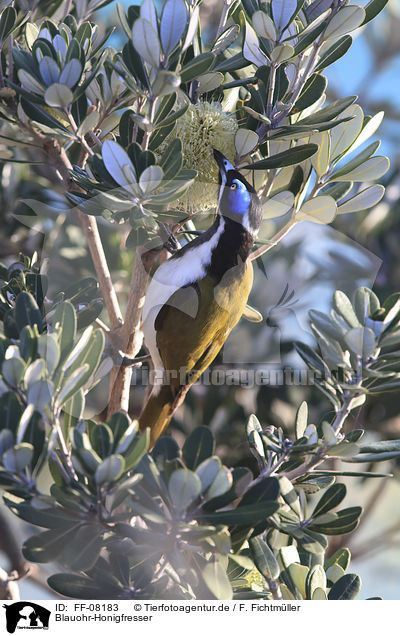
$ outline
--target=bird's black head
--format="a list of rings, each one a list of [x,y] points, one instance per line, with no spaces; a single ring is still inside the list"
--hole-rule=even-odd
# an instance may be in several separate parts
[[[226,217],[242,224],[247,231],[254,236],[258,232],[262,219],[262,212],[260,202],[254,189],[226,158],[222,153],[214,149],[214,156],[219,168],[219,180],[220,188],[218,202],[219,213]]]

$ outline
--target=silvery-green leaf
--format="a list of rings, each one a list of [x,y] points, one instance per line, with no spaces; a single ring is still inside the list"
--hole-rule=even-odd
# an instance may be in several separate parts
[[[55,83],[48,87],[45,92],[44,97],[45,101],[48,106],[59,107],[63,108],[69,106],[73,101],[73,94],[70,88],[64,84],[59,83]]]
[[[82,122],[78,128],[76,133],[78,137],[82,137],[86,135],[89,131],[95,129],[97,126],[100,118],[100,114],[98,110],[93,110],[89,112],[89,113]]]
[[[206,499],[209,500],[213,498],[221,495],[228,491],[231,487],[233,481],[231,472],[225,467],[221,467],[206,494]]]
[[[157,96],[166,95],[175,92],[180,85],[181,81],[178,75],[169,71],[159,71],[152,86],[153,95]]]
[[[314,223],[325,224],[331,223],[335,218],[337,211],[337,206],[335,201],[332,197],[325,195],[318,196],[304,203],[296,215],[296,220],[304,220],[314,222]]]
[[[304,435],[307,439],[307,445],[312,445],[317,443],[318,441],[318,434],[315,425],[311,424],[308,424],[304,431]]]
[[[324,440],[326,444],[331,445],[336,444],[337,440],[335,432],[331,425],[327,422],[325,421],[323,422],[322,423],[322,428]]]
[[[140,176],[139,181],[139,186],[143,193],[147,193],[151,192],[157,188],[160,184],[162,180],[163,176],[163,171],[161,167],[156,165],[152,165],[145,169]]]
[[[362,211],[370,208],[376,205],[383,197],[385,189],[382,185],[373,185],[360,192],[353,197],[349,199],[338,207],[338,214],[342,214]]]
[[[132,41],[135,48],[145,61],[155,68],[159,67],[161,51],[160,44],[157,33],[151,23],[147,20],[140,18],[134,22],[132,29]]]
[[[46,56],[40,61],[39,65],[40,73],[46,85],[48,86],[59,81],[60,74],[60,70],[58,65],[54,59],[48,56]]]
[[[355,5],[348,5],[341,8],[335,16],[331,19],[327,28],[324,34],[324,40],[334,37],[337,38],[352,31],[361,25],[365,18],[365,12],[362,7]]]
[[[248,130],[245,128],[239,128],[235,136],[235,146],[238,157],[244,157],[250,153],[257,145],[259,141],[258,135],[252,130]]]
[[[284,567],[284,568],[288,568],[291,563],[300,562],[300,557],[297,549],[295,545],[289,545],[291,546],[286,546],[279,549],[279,554]]]
[[[59,349],[56,336],[53,334],[40,334],[38,341],[38,355],[45,361],[47,370],[50,375],[58,364],[59,358]]]
[[[170,478],[168,488],[172,502],[177,509],[177,510],[181,512],[191,505],[200,494],[201,492],[201,482],[199,477],[192,471],[184,469],[180,469],[175,471],[174,471]]]
[[[164,53],[168,56],[174,49],[184,33],[187,21],[187,10],[185,2],[182,0],[167,0],[162,11],[160,25],[160,34],[161,42]]]
[[[39,30],[37,26],[35,24],[28,22],[25,27],[25,39],[28,47],[31,49],[39,34]]]
[[[300,503],[298,495],[293,486],[290,480],[287,477],[283,476],[279,478],[279,482],[280,492],[284,500],[298,517],[302,516],[301,515],[301,510]]]
[[[211,73],[206,73],[202,75],[198,76],[197,80],[199,81],[198,94],[203,94],[214,90],[219,87],[222,83],[224,78],[223,74],[219,72],[209,72]]]
[[[286,44],[282,44],[275,47],[272,51],[270,55],[272,61],[276,64],[280,64],[284,61],[290,59],[294,54],[294,48],[290,45]]]
[[[6,451],[3,455],[2,462],[5,468],[9,471],[15,473],[19,473],[30,464],[33,456],[33,445],[26,443],[21,443]]]
[[[294,196],[292,192],[288,191],[284,191],[277,194],[269,199],[264,203],[262,207],[264,220],[268,219],[277,218],[282,216],[286,214],[293,208],[294,202]]]
[[[287,572],[292,582],[295,587],[300,593],[302,598],[305,599],[306,597],[306,579],[309,572],[309,568],[307,566],[296,563],[291,563],[287,569]]]
[[[376,156],[369,159],[353,170],[345,174],[342,174],[338,177],[333,174],[329,180],[330,182],[339,181],[351,181],[355,182],[372,181],[381,177],[387,172],[390,166],[390,160],[385,156]]]
[[[24,436],[28,425],[31,419],[34,412],[34,404],[30,403],[25,409],[21,416],[20,420],[19,420],[16,439],[17,443],[22,442]]]
[[[361,325],[354,310],[351,302],[346,294],[340,290],[337,290],[334,294],[333,301],[334,309],[343,317],[350,327],[356,328],[361,327]]]
[[[140,6],[140,17],[150,22],[156,32],[157,32],[158,28],[157,16],[155,4],[153,0],[143,0]]]
[[[204,492],[212,483],[217,475],[219,470],[221,467],[221,462],[218,457],[209,457],[200,464],[196,469],[196,474],[199,478],[201,482],[202,486],[202,492]]]
[[[57,34],[52,40],[51,35],[48,39],[52,42],[55,49],[58,54],[60,61],[64,61],[67,53],[67,44],[65,40],[62,36]],[[41,34],[40,37],[42,37]]]
[[[41,412],[50,402],[52,398],[54,388],[51,382],[47,380],[43,379],[29,385],[27,392],[27,398],[28,404],[32,404],[37,412]]]
[[[298,410],[296,414],[295,427],[296,439],[300,439],[303,436],[307,426],[308,418],[308,405],[306,401],[303,401]]]
[[[137,420],[135,420],[130,423],[128,427],[125,431],[122,437],[119,441],[116,450],[117,454],[123,454],[127,450],[137,434],[139,429],[139,425]]]
[[[316,133],[311,136],[308,142],[317,144],[319,148],[318,152],[311,157],[311,163],[316,173],[319,177],[325,174],[329,166],[330,148],[331,144],[330,139],[330,132],[323,132],[321,133]]]
[[[120,145],[113,141],[109,140],[105,140],[102,146],[102,155],[105,167],[112,177],[119,185],[126,186],[134,185],[137,183],[135,171],[132,163],[127,153]]]
[[[252,20],[253,26],[256,32],[259,36],[275,42],[277,39],[277,34],[275,26],[271,18],[263,11],[257,11],[252,15]]]
[[[196,34],[198,26],[199,20],[199,14],[200,8],[198,4],[194,9],[191,15],[189,22],[188,29],[186,35],[185,41],[182,48],[183,53],[191,44]]]
[[[272,0],[271,4],[272,8],[272,15],[273,21],[279,33],[281,33],[285,27],[289,24],[290,19],[295,12],[297,8],[297,0]]]
[[[82,67],[79,61],[75,57],[66,64],[61,73],[59,81],[64,84],[71,88],[78,82],[81,76],[82,71]]]
[[[247,22],[246,24],[245,40],[243,47],[243,55],[245,59],[257,66],[269,66],[270,62],[267,56],[260,50],[259,43],[258,39],[254,31]]]
[[[344,110],[340,117],[343,118],[352,117],[349,121],[344,122],[333,128],[330,132],[331,140],[330,151],[330,155],[332,159],[336,158],[342,155],[345,151],[349,149],[357,138],[361,131],[364,119],[363,112],[360,106],[356,104],[353,104]]]
[[[379,127],[383,119],[384,115],[384,111],[380,111],[369,120],[362,129],[360,133],[354,142],[343,156],[343,158],[355,150],[372,136],[376,131]]]
[[[82,352],[87,346],[91,338],[93,331],[93,326],[91,325],[85,329],[76,345],[74,347],[63,366],[62,369],[64,373],[71,367]]]
[[[235,41],[238,36],[240,29],[239,25],[234,24],[226,29],[217,39],[212,48],[211,51],[213,54],[217,55],[221,53],[229,47]]]
[[[88,364],[83,364],[82,366],[72,372],[64,383],[61,390],[57,396],[57,402],[58,406],[61,406],[68,400],[81,388],[84,383],[84,378],[86,377],[89,366]]]
[[[354,328],[346,333],[345,338],[346,343],[353,352],[365,359],[372,355],[376,348],[376,341],[374,333],[370,328],[360,327],[358,328]]]
[[[25,372],[24,377],[24,383],[26,388],[28,388],[30,384],[35,382],[39,380],[43,376],[45,368],[45,362],[41,359],[37,359],[28,366]]]
[[[45,89],[39,82],[39,81],[26,71],[23,69],[19,69],[17,73],[20,82],[23,88],[34,93],[41,95],[44,95]]]
[[[2,456],[4,452],[11,448],[14,444],[14,437],[12,431],[9,429],[4,429],[0,431],[0,457]]]
[[[2,366],[2,374],[5,381],[12,387],[17,387],[20,383],[22,379],[25,369],[25,364],[22,358],[12,357],[12,358],[4,360]]]
[[[110,483],[116,480],[122,473],[124,469],[125,464],[124,459],[121,455],[109,455],[96,469],[95,474],[95,478],[96,484],[101,485],[105,483]]]

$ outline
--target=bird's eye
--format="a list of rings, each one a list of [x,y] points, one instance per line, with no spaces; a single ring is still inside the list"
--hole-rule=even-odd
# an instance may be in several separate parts
[[[238,186],[237,183],[232,183],[230,187],[232,190],[236,190]]]

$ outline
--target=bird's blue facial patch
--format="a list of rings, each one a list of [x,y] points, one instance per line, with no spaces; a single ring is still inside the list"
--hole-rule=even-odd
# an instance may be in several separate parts
[[[227,186],[228,191],[227,196],[229,211],[240,215],[244,215],[248,210],[250,206],[251,202],[251,195],[248,191],[244,183],[238,179],[234,179],[229,187]]]

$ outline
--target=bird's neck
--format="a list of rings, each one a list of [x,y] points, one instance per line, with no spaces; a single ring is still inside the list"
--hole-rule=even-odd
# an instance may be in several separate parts
[[[216,280],[220,280],[228,270],[234,267],[245,267],[245,263],[252,249],[254,243],[254,239],[252,235],[241,223],[227,217],[222,216],[218,214],[213,224],[209,230],[210,234],[209,240],[213,245],[211,255],[211,260],[208,269],[208,273],[212,275]]]

